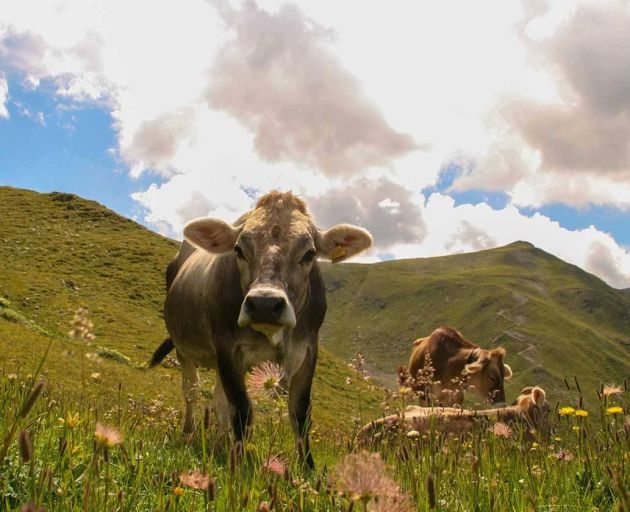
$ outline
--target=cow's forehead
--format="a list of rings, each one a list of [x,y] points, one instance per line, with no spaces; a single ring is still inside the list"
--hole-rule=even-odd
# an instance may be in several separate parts
[[[312,237],[315,231],[315,227],[310,217],[297,209],[288,207],[280,208],[260,207],[253,210],[245,221],[243,227],[242,234],[253,241],[260,243],[288,244],[302,240],[308,237]]]

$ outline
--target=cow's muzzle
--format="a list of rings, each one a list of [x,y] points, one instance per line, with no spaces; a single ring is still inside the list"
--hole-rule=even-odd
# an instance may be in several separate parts
[[[238,325],[242,327],[249,326],[263,333],[268,337],[271,337],[280,330],[285,327],[292,328],[296,326],[296,320],[293,308],[289,302],[286,295],[282,290],[275,288],[256,288],[249,291],[242,304],[238,320]]]

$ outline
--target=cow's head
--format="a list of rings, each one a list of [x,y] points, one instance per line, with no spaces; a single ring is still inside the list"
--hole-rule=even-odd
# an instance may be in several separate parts
[[[483,399],[485,399],[496,405],[505,405],[505,399],[504,380],[508,379],[512,377],[512,370],[503,360],[506,352],[504,348],[500,347],[491,350],[477,349],[471,354],[473,360],[465,365],[462,374],[468,377],[468,384],[474,387],[475,392]]]
[[[283,193],[274,191],[260,198],[254,209],[245,214],[232,226],[218,219],[204,218],[191,221],[184,229],[184,236],[192,244],[211,253],[221,254],[231,252],[237,261],[244,298],[238,319],[238,325],[242,327],[250,326],[270,338],[282,329],[295,327],[299,313],[307,300],[309,288],[309,275],[318,256],[336,262],[342,261],[368,248],[372,241],[371,235],[364,229],[351,225],[341,224],[324,231],[317,228],[308,213],[304,202],[289,192]]]

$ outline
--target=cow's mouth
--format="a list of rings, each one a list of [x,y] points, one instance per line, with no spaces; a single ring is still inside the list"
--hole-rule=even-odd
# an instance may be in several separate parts
[[[284,325],[272,323],[252,323],[251,326],[254,329],[260,332],[270,339],[282,329],[285,327]]]

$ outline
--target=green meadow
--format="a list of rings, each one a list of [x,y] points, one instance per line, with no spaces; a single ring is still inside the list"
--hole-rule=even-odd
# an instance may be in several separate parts
[[[238,448],[218,434],[214,420],[199,405],[197,433],[189,440],[181,436],[180,375],[173,360],[149,372],[145,362],[166,334],[161,316],[164,293],[164,269],[179,245],[95,203],[65,193],[44,194],[0,186],[0,456],[0,510],[90,510],[260,510],[297,511],[396,510],[577,510],[581,511],[630,510],[630,364],[630,295],[524,242],[471,254],[371,264],[324,265],[329,305],[314,388],[312,433],[316,471],[307,472],[297,463],[284,398],[257,398],[253,433],[246,444]],[[447,322],[484,346],[503,345],[515,374],[506,391],[512,399],[523,386],[540,385],[547,391],[553,429],[548,437],[512,424],[507,432],[482,422],[472,431],[448,436],[432,430],[411,437],[398,432],[388,444],[368,447],[369,455],[357,448],[353,435],[367,421],[402,410],[413,399],[397,390],[395,369],[407,361],[411,342]],[[86,308],[92,336],[69,336],[77,309]],[[347,363],[363,352],[370,380]],[[214,374],[202,373],[204,396],[209,399]]]

